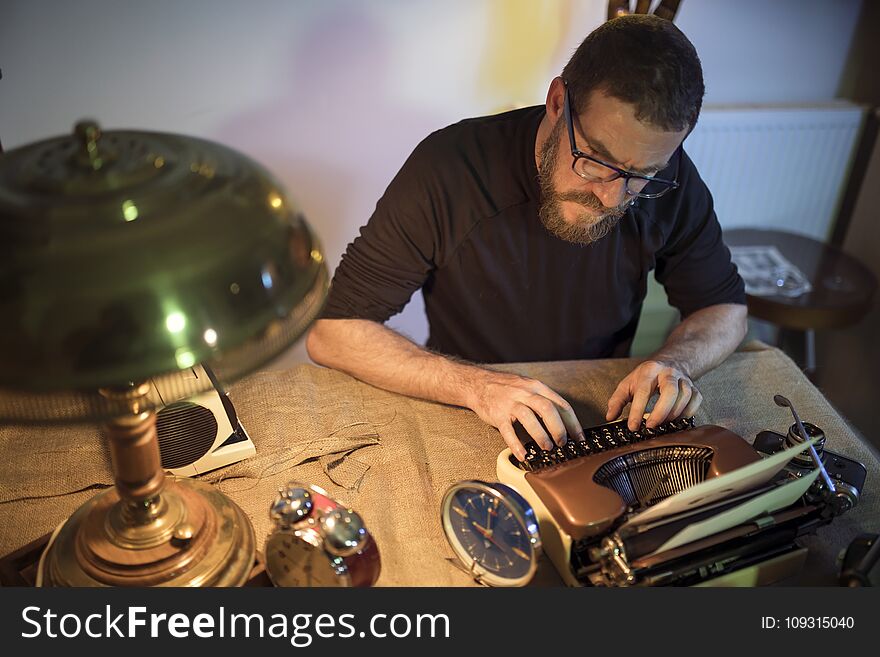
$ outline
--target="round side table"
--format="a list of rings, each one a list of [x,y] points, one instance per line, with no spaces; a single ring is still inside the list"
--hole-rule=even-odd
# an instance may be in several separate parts
[[[802,235],[775,230],[747,229],[724,230],[724,241],[729,246],[774,246],[790,262],[801,270],[812,286],[812,290],[797,297],[787,297],[782,295],[762,296],[747,294],[748,311],[751,316],[774,324],[783,329],[803,331],[805,339],[805,369],[809,374],[815,370],[815,330],[841,328],[857,323],[869,310],[877,285],[876,277],[862,263],[837,248]]]

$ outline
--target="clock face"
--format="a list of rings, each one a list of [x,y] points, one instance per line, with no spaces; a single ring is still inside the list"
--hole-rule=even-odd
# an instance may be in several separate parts
[[[350,585],[350,578],[342,558],[328,554],[321,545],[321,539],[314,529],[309,528],[302,530],[281,530],[273,532],[267,539],[265,548],[267,573],[275,586],[288,587],[337,587]]]
[[[518,586],[527,583],[533,575],[537,562],[537,551],[540,545],[533,513],[527,503],[511,489],[499,484],[491,486],[482,482],[462,482],[450,488],[444,499],[442,514],[444,530],[456,555],[475,577],[493,586]]]

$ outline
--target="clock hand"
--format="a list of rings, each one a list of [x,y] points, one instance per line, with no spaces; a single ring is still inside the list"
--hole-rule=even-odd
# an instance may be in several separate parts
[[[483,527],[476,522],[472,520],[472,525],[482,534],[487,536],[491,536],[493,532],[489,529]]]
[[[504,546],[498,543],[493,537],[493,530],[488,530],[484,528],[474,521],[471,521],[473,525],[482,536],[488,540],[497,547],[502,550],[507,550]]]
[[[487,508],[487,517],[486,528],[491,530],[491,519],[493,515],[497,515],[497,510],[500,499],[496,498],[493,501],[493,505]]]

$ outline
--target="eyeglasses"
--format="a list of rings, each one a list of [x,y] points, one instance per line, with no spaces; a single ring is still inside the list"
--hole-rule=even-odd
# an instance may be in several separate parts
[[[620,178],[624,179],[625,190],[628,195],[643,198],[657,198],[680,186],[677,181],[680,158],[680,153],[676,160],[676,172],[673,180],[669,180],[633,173],[620,168],[587,154],[577,148],[571,111],[569,92],[566,84],[564,99],[564,115],[567,125],[570,140],[571,152],[573,159],[572,168],[575,173],[584,179],[591,182],[602,183],[610,182]]]

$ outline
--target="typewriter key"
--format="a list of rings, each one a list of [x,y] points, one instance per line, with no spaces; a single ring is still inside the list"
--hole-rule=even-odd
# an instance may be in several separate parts
[[[477,581],[492,586],[523,586],[531,580],[536,569],[541,543],[536,518],[529,503],[511,488],[501,483],[490,484],[482,481],[469,480],[456,483],[447,490],[441,505],[441,522],[447,538],[457,558]]]

